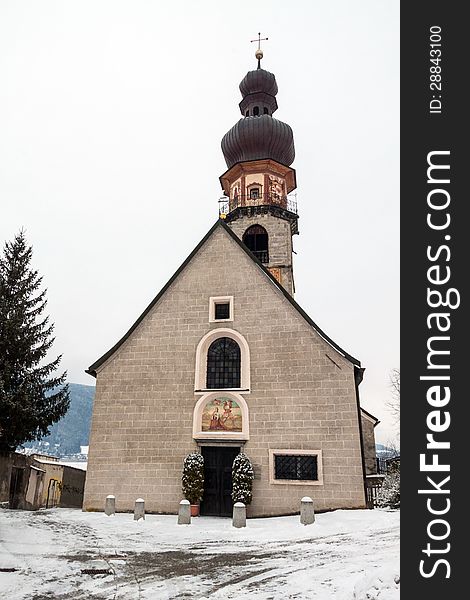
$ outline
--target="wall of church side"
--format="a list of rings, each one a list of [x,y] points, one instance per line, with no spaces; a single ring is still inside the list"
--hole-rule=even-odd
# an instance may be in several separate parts
[[[362,428],[365,464],[366,470],[366,475],[374,474],[377,473],[377,459],[375,441],[375,436],[374,425],[368,417],[363,414],[361,420],[362,424]]]
[[[299,510],[300,500],[306,494],[314,499],[316,510],[365,507],[359,428],[352,366],[320,337],[221,226],[212,235],[128,339],[98,373],[84,501],[84,510],[103,510],[106,495],[115,494],[117,511],[132,511],[136,497],[143,497],[149,512],[176,514],[181,498],[181,470],[185,455],[199,447],[193,437],[193,410],[200,396],[194,392],[196,347],[209,330],[230,326],[244,336],[250,348],[251,364],[251,393],[241,393],[249,408],[249,439],[243,447],[255,467],[254,500],[248,511],[249,516],[292,514]],[[323,485],[270,484],[269,450],[322,450]],[[210,296],[234,296],[234,322],[209,323],[209,300]],[[274,241],[273,252],[280,260],[289,251],[285,244],[291,237],[281,233],[282,222],[270,223],[268,217],[255,219],[266,228]],[[233,229],[240,231],[238,222],[233,222]],[[243,229],[250,224],[244,218]]]

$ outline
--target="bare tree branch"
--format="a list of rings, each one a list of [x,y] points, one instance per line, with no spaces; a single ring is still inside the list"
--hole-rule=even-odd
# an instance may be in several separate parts
[[[395,368],[391,370],[390,377],[391,399],[386,402],[387,407],[393,416],[397,425],[400,421],[400,370]]]

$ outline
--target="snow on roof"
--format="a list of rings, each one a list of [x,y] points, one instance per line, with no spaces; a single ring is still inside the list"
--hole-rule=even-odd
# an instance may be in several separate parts
[[[40,458],[34,458],[38,463],[56,466],[60,466],[64,467],[65,466],[85,471],[87,470],[87,461],[64,461],[56,460],[58,461],[47,460]]]
[[[61,466],[61,462],[60,464],[59,460],[47,460],[42,458],[34,457],[34,459],[38,462],[42,464],[46,464],[58,466]]]
[[[80,470],[87,471],[87,461],[61,461],[60,464],[64,466],[69,466],[67,467],[75,468]]]
[[[47,472],[43,469],[41,469],[32,465],[30,465],[30,468],[36,471],[38,471],[43,473]]]

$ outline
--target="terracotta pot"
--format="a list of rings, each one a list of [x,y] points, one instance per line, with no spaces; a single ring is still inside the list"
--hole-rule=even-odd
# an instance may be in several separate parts
[[[190,507],[190,511],[191,517],[195,517],[199,516],[199,504],[191,504]]]

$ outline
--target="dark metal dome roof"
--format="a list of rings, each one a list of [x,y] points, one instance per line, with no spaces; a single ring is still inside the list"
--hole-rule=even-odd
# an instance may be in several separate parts
[[[235,163],[263,159],[272,159],[287,166],[291,165],[295,157],[293,133],[289,125],[273,118],[272,114],[277,110],[277,102],[275,97],[278,91],[277,83],[274,74],[259,67],[257,70],[249,71],[240,83],[240,88],[243,98],[239,106],[244,118],[239,121],[226,133],[222,140],[222,149],[229,170]]]
[[[278,92],[278,86],[274,74],[261,68],[248,72],[241,82],[239,86],[240,91],[243,97],[254,93],[263,92],[275,97]]]
[[[238,121],[225,135],[222,140],[222,149],[228,169],[239,162],[263,159],[272,159],[284,165],[290,166],[294,160],[295,156],[293,133],[290,126],[268,115],[247,117]]]

